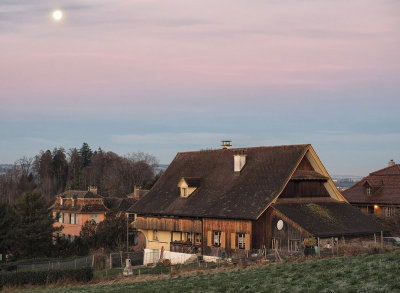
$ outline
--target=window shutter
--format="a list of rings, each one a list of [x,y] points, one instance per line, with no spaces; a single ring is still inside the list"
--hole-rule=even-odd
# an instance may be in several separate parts
[[[226,247],[226,238],[225,234],[226,234],[225,232],[221,232],[221,247],[224,248]]]
[[[231,249],[236,249],[236,233],[231,233]]]
[[[207,234],[207,246],[211,247],[212,245],[212,231],[208,231]]]
[[[74,214],[76,215],[76,224],[79,224],[79,220],[77,219],[79,219],[78,214]]]
[[[245,248],[246,250],[250,250],[251,248],[250,243],[251,245],[250,241],[251,242],[250,238],[250,234],[246,233],[245,236]]]

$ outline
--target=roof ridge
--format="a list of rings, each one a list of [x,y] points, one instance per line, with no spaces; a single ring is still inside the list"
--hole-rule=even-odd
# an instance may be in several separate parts
[[[220,149],[215,149],[192,151],[182,152],[178,152],[178,154],[182,154],[201,153],[208,152],[227,151],[245,150],[264,149],[274,148],[289,147],[307,147],[311,145],[312,144],[293,144],[291,145],[285,145],[265,146],[250,147],[236,148],[232,148],[226,149],[218,148]]]
[[[384,168],[377,170],[373,172],[369,173],[369,177],[371,175],[381,176],[385,176],[388,174],[384,175],[380,175],[379,173],[383,171],[387,170],[391,168],[396,168],[396,166],[399,170],[400,172],[400,164],[396,164],[392,166],[388,166]]]

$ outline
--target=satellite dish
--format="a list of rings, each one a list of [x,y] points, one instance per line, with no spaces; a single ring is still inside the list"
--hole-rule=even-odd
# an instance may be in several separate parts
[[[282,229],[284,225],[283,221],[281,220],[280,219],[277,223],[277,228],[278,230],[282,230]]]

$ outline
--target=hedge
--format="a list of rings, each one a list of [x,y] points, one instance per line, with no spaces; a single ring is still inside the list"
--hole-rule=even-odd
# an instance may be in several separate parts
[[[0,273],[0,291],[4,285],[15,286],[19,286],[27,284],[38,285],[44,285],[49,283],[53,283],[61,279],[65,279],[73,281],[84,282],[90,281],[93,277],[93,270],[90,266],[85,268],[62,270],[38,271],[9,272],[4,272]]]

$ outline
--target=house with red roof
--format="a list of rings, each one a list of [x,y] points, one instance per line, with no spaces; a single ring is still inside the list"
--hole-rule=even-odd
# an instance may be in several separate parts
[[[400,211],[400,164],[396,164],[392,159],[386,168],[373,172],[351,187],[343,192],[343,194],[348,201],[353,205],[359,207],[364,213],[369,214],[385,215],[390,217]]]

